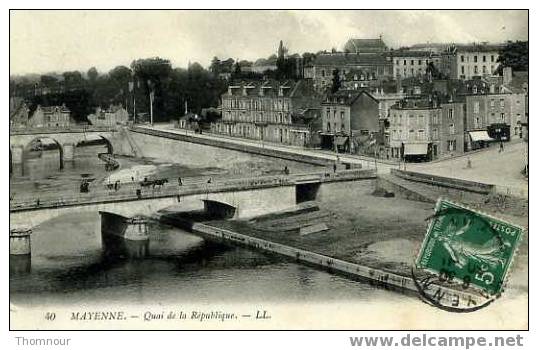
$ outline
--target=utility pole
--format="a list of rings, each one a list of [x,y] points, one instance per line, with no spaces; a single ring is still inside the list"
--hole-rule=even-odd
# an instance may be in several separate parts
[[[150,123],[152,127],[153,125],[153,108],[154,90],[150,91],[150,96],[149,94],[150,100]]]

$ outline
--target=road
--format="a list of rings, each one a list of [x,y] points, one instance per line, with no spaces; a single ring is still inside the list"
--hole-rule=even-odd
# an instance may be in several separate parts
[[[391,168],[398,168],[398,163],[392,162],[380,161],[376,159],[368,157],[346,154],[342,153],[336,154],[337,153],[321,150],[314,150],[306,149],[297,146],[283,145],[239,138],[234,138],[211,134],[198,134],[188,130],[174,128],[173,124],[154,124],[154,126],[144,125],[136,125],[139,127],[164,131],[172,133],[184,135],[188,134],[194,138],[199,138],[225,141],[230,143],[280,151],[303,155],[336,161],[338,155],[340,161],[353,164],[361,164],[363,168],[368,169],[377,168],[378,173],[389,173]]]
[[[528,181],[521,173],[525,160],[525,151],[526,143],[517,139],[505,144],[504,151],[499,153],[499,147],[495,145],[489,148],[473,153],[459,157],[431,163],[406,164],[406,169],[412,171],[490,184],[496,185],[499,190],[508,191],[512,194],[528,198]],[[471,167],[467,167],[469,158],[471,162]]]

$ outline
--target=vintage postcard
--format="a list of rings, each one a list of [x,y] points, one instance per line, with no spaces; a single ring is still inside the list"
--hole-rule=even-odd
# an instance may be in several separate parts
[[[517,10],[10,10],[9,141],[9,316],[10,330],[525,330],[529,328],[529,193],[528,189],[529,11]]]

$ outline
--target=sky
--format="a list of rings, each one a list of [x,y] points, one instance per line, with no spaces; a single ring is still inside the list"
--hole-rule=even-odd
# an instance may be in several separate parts
[[[198,62],[207,67],[213,57],[253,60],[276,53],[280,39],[288,47],[290,53],[316,52],[320,50],[341,49],[349,38],[376,38],[381,35],[387,46],[395,48],[416,43],[435,42],[502,42],[508,40],[528,40],[528,11],[463,10],[455,11],[419,11],[415,10],[399,11],[352,10],[296,11],[54,11],[38,11],[19,10],[10,12],[10,74],[42,73],[75,70],[85,72],[91,67],[96,67],[101,74],[119,65],[129,65],[134,59],[158,56],[169,59],[174,67],[186,67],[189,62]]]

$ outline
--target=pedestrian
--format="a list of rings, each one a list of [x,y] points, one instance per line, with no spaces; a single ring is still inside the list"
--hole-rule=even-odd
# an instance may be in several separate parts
[[[504,150],[504,144],[501,140],[500,145],[500,147],[499,152],[503,152]]]
[[[210,177],[207,182],[209,184],[211,184],[212,180],[212,178]]]
[[[178,185],[181,186],[182,186],[182,181],[181,177],[178,177]]]
[[[40,200],[38,197],[36,201],[36,206],[40,206]]]
[[[470,157],[467,157],[467,168],[472,168],[471,160]]]
[[[337,165],[335,162],[333,165],[333,171],[335,174],[337,169]]]
[[[289,170],[287,166],[285,166],[284,169],[284,173],[285,175],[289,175]]]

